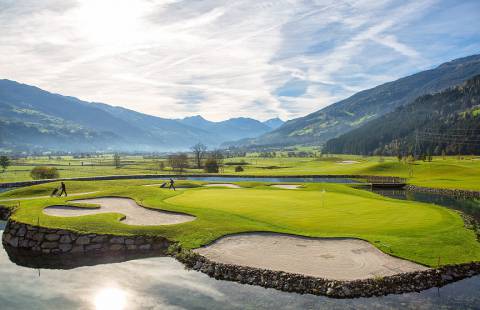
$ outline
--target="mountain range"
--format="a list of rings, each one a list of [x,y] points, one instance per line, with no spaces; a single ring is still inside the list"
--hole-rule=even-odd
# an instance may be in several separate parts
[[[0,80],[0,150],[29,151],[70,151],[75,152],[88,151],[168,151],[188,149],[193,144],[201,142],[213,149],[223,142],[258,136],[274,129],[280,120],[269,120],[263,123],[249,118],[235,118],[220,122],[212,122],[197,116],[178,120],[162,118],[141,113],[124,108],[100,103],[82,101],[76,98],[50,93],[39,88],[7,80]]]
[[[140,152],[185,150],[195,143],[202,142],[211,148],[236,146],[250,148],[275,147],[295,145],[323,145],[328,141],[352,131],[352,136],[346,136],[327,144],[327,150],[342,152],[373,153],[379,150],[389,153],[390,138],[382,138],[371,146],[350,146],[352,137],[359,138],[357,128],[373,134],[375,130],[389,131],[385,124],[386,120],[395,121],[397,115],[405,120],[412,116],[400,108],[419,100],[427,104],[413,104],[426,115],[433,114],[440,109],[438,95],[434,101],[425,95],[438,93],[459,85],[480,74],[480,55],[472,55],[442,64],[435,68],[418,73],[362,91],[309,115],[284,122],[277,117],[263,122],[250,118],[234,118],[219,122],[208,121],[199,115],[180,119],[167,119],[101,103],[83,101],[76,98],[51,93],[35,87],[8,80],[0,80],[0,150],[29,151],[136,151]],[[396,144],[401,140],[397,132],[391,132]],[[442,93],[446,96],[455,97],[452,93]],[[469,112],[457,110],[456,114]]]
[[[283,146],[303,144],[309,145],[320,145],[331,139],[358,127],[415,100],[419,96],[438,92],[450,87],[460,84],[476,75],[480,74],[480,55],[474,55],[461,58],[442,64],[435,68],[421,72],[359,92],[346,99],[342,100],[306,116],[290,120],[277,129],[255,138],[226,144],[226,146],[260,147],[271,146]]]
[[[411,103],[397,108],[393,111],[367,123],[360,127],[327,142],[323,151],[330,153],[342,153],[372,155],[427,155],[480,154],[480,74],[473,78],[458,86],[450,88],[438,93],[421,96]]]

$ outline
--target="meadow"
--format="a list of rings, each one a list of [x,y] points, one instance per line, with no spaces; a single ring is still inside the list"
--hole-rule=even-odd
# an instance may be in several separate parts
[[[431,162],[418,160],[412,163],[401,161],[394,157],[366,157],[350,155],[334,155],[312,158],[286,157],[286,154],[278,153],[276,158],[263,158],[252,152],[245,157],[229,158],[225,159],[225,164],[220,174],[277,176],[300,175],[330,175],[351,174],[393,176],[404,177],[411,184],[429,187],[474,190],[480,190],[480,157],[470,156],[462,156],[434,157]],[[0,183],[9,182],[31,180],[30,172],[33,167],[41,165],[52,166],[57,168],[62,178],[113,175],[156,174],[179,174],[173,171],[168,166],[166,158],[144,158],[140,156],[122,156],[121,165],[118,169],[113,164],[113,159],[111,155],[103,155],[98,157],[88,158],[74,158],[70,156],[50,157],[45,156],[14,160],[9,168],[4,172],[0,174]],[[181,173],[205,174],[202,169],[187,168]],[[236,163],[243,165],[244,172],[235,172]],[[160,162],[164,163],[165,168],[161,169]]]
[[[315,237],[351,237],[366,240],[386,253],[429,266],[476,261],[480,260],[480,246],[473,231],[465,227],[462,217],[455,211],[431,204],[390,199],[373,193],[340,184],[304,184],[302,188],[294,190],[272,188],[268,183],[250,182],[237,182],[242,188],[238,189],[202,187],[205,182],[179,181],[177,185],[185,189],[172,191],[154,186],[142,186],[160,182],[156,180],[126,180],[124,181],[66,182],[70,194],[75,193],[98,192],[72,198],[37,198],[29,200],[14,200],[18,198],[47,196],[54,185],[46,184],[17,189],[0,194],[0,203],[17,208],[11,219],[31,224],[55,228],[63,228],[79,232],[116,234],[121,235],[160,235],[179,242],[185,248],[195,248],[208,244],[222,236],[241,232],[262,231],[285,233]],[[194,221],[174,225],[142,226],[127,225],[121,222],[122,214],[112,213],[72,217],[58,217],[46,215],[42,211],[46,206],[68,204],[68,200],[103,196],[131,197],[144,207],[185,213],[197,217]]]

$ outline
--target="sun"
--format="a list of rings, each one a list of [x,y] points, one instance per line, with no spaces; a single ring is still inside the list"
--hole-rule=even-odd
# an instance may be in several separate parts
[[[142,23],[142,18],[145,14],[146,8],[142,1],[112,0],[92,1],[94,0],[84,0],[80,2],[75,14],[76,27],[87,39],[94,42],[107,44],[115,42],[125,42],[142,32],[139,29]]]
[[[125,309],[126,303],[126,295],[124,291],[120,289],[116,288],[105,288],[100,291],[95,297],[95,301],[94,302],[96,310],[120,310]]]

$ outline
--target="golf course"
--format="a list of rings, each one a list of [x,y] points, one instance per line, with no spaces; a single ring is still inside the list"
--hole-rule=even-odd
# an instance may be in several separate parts
[[[53,184],[44,184],[11,190],[0,195],[0,204],[16,209],[9,219],[17,222],[44,227],[62,229],[82,233],[111,234],[125,236],[161,236],[178,243],[183,249],[193,249],[208,245],[223,236],[251,232],[267,232],[309,237],[336,238],[353,238],[366,241],[384,253],[429,267],[480,261],[480,245],[473,230],[466,227],[461,215],[457,212],[440,206],[412,201],[405,201],[388,198],[344,184],[306,183],[297,188],[277,188],[268,183],[254,182],[239,182],[235,184],[240,188],[218,187],[207,187],[205,182],[195,181],[177,181],[177,191],[146,185],[158,184],[159,180],[121,180],[123,181],[66,182],[70,197],[49,197]],[[161,225],[151,225],[128,224],[122,211],[83,215],[79,214],[57,216],[49,214],[45,209],[52,206],[71,206],[75,209],[84,208],[88,211],[99,207],[91,203],[82,203],[83,199],[97,197],[120,197],[133,199],[138,205],[149,209],[171,212],[190,217],[187,221]]]
[[[258,153],[248,153],[243,157],[234,157],[225,159],[225,163],[220,174],[271,176],[307,175],[363,175],[394,176],[407,178],[409,184],[434,188],[476,190],[480,189],[480,158],[476,156],[434,156],[431,161],[418,160],[414,161],[399,160],[395,157],[343,155],[316,156],[303,158],[299,157],[287,157],[286,153],[277,152],[276,157],[268,158],[261,157]],[[61,156],[55,157],[41,156],[24,158],[13,160],[10,167],[0,174],[0,183],[27,181],[32,179],[30,172],[35,166],[43,166],[56,167],[61,178],[104,176],[119,175],[162,174],[180,174],[168,167],[167,158],[145,158],[131,155],[122,157],[120,166],[114,167],[112,155],[100,155],[90,158],[74,158],[70,156]],[[187,174],[206,174],[203,169],[189,167],[180,172]],[[239,172],[235,171],[236,166],[241,166],[243,171]],[[165,163],[165,167],[160,169],[161,163]]]

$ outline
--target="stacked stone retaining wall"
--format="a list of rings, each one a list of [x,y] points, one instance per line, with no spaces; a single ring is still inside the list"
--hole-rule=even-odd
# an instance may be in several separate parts
[[[184,263],[187,267],[200,271],[216,279],[233,281],[253,285],[257,285],[267,288],[272,288],[284,291],[305,294],[323,295],[335,298],[348,298],[381,296],[389,294],[398,294],[423,290],[435,287],[439,287],[458,280],[480,274],[480,262],[476,262],[457,265],[450,265],[435,269],[400,274],[391,276],[349,281],[338,281],[278,271],[214,262],[198,254],[189,252],[185,253],[177,254],[177,259]]]
[[[408,185],[404,188],[407,190],[418,192],[420,192],[450,196],[457,198],[480,198],[480,191],[466,190],[454,189],[450,189],[434,188],[424,187],[413,185]]]
[[[45,228],[16,222],[9,219],[5,228],[2,238],[2,243],[13,248],[30,250],[33,254],[63,254],[70,253],[72,254],[112,252],[144,251],[155,250],[161,252],[166,252],[171,243],[168,239],[160,237],[136,236],[119,236],[104,234],[83,234],[61,229]]]

